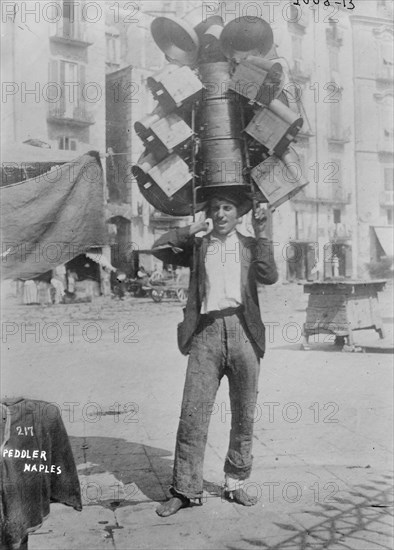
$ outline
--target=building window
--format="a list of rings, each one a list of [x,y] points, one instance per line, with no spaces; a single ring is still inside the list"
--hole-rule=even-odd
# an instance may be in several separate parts
[[[61,80],[64,86],[63,90],[65,95],[64,99],[65,113],[65,118],[72,118],[74,114],[74,109],[78,106],[79,102],[79,95],[77,91],[79,86],[79,77],[78,64],[66,61],[61,61],[61,73],[63,77]]]
[[[330,114],[331,138],[339,140],[343,138],[342,127],[341,104],[339,98],[337,102],[331,103],[330,108]]]
[[[303,31],[308,24],[308,22],[309,10],[305,9],[303,9],[294,5],[290,5],[290,16],[288,20],[289,22],[297,25],[302,28]]]
[[[340,51],[338,47],[329,47],[329,59],[330,81],[334,83],[335,89],[330,87],[329,92],[332,92],[331,99],[339,103],[341,99],[341,93],[343,88],[339,71],[339,51]]]
[[[74,2],[70,1],[63,0],[63,26],[64,36],[68,38],[73,38],[75,31],[75,17],[76,15]]]
[[[387,218],[387,224],[389,225],[393,225],[393,208],[391,208],[386,210]]]
[[[117,35],[106,33],[106,63],[118,65],[119,63],[119,50],[120,42],[119,35]]]
[[[340,159],[333,159],[331,163],[329,163],[331,172],[327,181],[331,185],[332,199],[335,200],[343,200],[344,198],[342,183],[342,163]]]
[[[394,58],[393,51],[392,36],[388,38],[385,34],[379,44],[380,50],[378,72],[377,76],[386,80],[393,80],[394,74],[393,68],[394,66]]]
[[[333,210],[334,224],[340,224],[341,222],[341,210],[339,209],[335,209]]]
[[[393,114],[393,101],[392,96],[387,96],[381,105],[381,111],[384,141],[388,142],[392,142],[394,133]]]
[[[83,97],[85,82],[85,66],[81,64],[63,60],[51,60],[49,66],[49,84],[57,84],[57,88],[54,86],[49,86],[48,93],[53,93],[53,100],[48,102],[50,115],[63,118],[84,120],[86,117],[84,95]]]
[[[56,35],[69,40],[78,40],[83,41],[85,37],[85,27],[83,24],[80,11],[81,9],[81,2],[74,2],[74,0],[63,0],[62,5],[62,17],[56,23]]]
[[[292,39],[291,40],[292,44],[293,58],[295,60],[302,60],[302,37],[297,35],[292,35]]]
[[[382,57],[384,65],[387,65],[391,67],[393,66],[393,56],[392,43],[386,42],[385,41],[382,45]]]
[[[74,139],[64,136],[63,136],[58,139],[59,149],[62,150],[67,150],[76,151],[77,149],[77,141]]]
[[[333,47],[329,49],[329,64],[331,72],[335,71],[336,72],[340,71],[339,70],[339,49],[337,48],[333,48]]]
[[[383,204],[392,206],[394,203],[394,168],[384,168],[384,194],[382,202]]]
[[[302,36],[293,33],[292,38],[293,65],[293,69],[295,73],[296,78],[302,76],[308,77],[307,71],[304,62],[303,58],[302,43]]]
[[[394,189],[394,168],[385,168],[384,171],[384,187],[385,191],[387,191],[393,193]]]
[[[296,240],[300,239],[304,232],[304,223],[303,212],[297,211],[295,213],[295,236]]]
[[[374,94],[375,99],[377,100],[379,115],[379,139],[378,146],[381,151],[385,151],[392,152],[394,135],[393,99],[393,93],[391,89],[388,89],[383,92]]]
[[[333,50],[336,50],[343,45],[343,37],[344,35],[342,29],[339,27],[338,22],[336,22],[329,17],[329,25],[326,29],[326,35],[327,41],[330,46]]]

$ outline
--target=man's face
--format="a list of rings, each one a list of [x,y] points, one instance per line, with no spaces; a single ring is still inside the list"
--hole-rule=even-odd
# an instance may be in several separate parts
[[[225,236],[231,232],[235,228],[238,223],[238,216],[237,207],[233,203],[223,199],[214,198],[211,202],[209,212],[213,222],[213,234],[220,236]]]

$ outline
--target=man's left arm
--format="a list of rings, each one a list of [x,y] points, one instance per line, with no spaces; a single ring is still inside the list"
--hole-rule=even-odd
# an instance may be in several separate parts
[[[252,261],[257,282],[267,285],[270,285],[276,283],[278,279],[278,274],[274,256],[274,252],[272,240],[269,229],[271,225],[269,222],[271,214],[269,210],[260,207],[255,209],[252,215],[252,223],[256,239],[256,245]]]
[[[192,259],[193,246],[195,235],[199,232],[207,229],[207,221],[199,221],[185,227],[177,228],[170,230],[160,237],[153,245],[153,255],[165,263],[189,267]]]

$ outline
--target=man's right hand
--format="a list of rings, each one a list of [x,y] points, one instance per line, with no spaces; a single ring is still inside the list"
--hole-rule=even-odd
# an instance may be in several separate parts
[[[189,231],[190,235],[194,235],[202,231],[206,232],[209,228],[209,224],[207,220],[202,220],[204,221],[198,221],[191,224],[190,229]]]
[[[265,204],[259,203],[254,206],[252,216],[252,225],[256,238],[267,238],[271,239],[271,230],[270,232],[272,221],[272,213],[269,208],[267,208]]]

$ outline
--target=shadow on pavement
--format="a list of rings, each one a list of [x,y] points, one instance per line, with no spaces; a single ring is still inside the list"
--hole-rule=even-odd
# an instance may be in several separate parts
[[[168,489],[172,481],[172,471],[173,461],[168,459],[173,455],[167,450],[124,440],[119,438],[103,437],[78,437],[70,436],[69,438],[77,467],[87,465],[84,469],[78,468],[80,474],[92,479],[92,483],[100,478],[100,474],[111,474],[125,486],[133,485],[135,490],[126,491],[127,498],[105,498],[103,488],[100,488],[100,493],[103,497],[91,503],[112,507],[138,504],[142,502],[153,501],[164,501],[169,494]],[[204,489],[209,493],[217,496],[221,496],[221,486],[204,481]]]
[[[321,511],[312,511],[304,510],[300,513],[313,517],[320,521],[308,529],[304,529],[296,524],[292,524],[273,522],[281,532],[292,532],[291,536],[278,543],[270,544],[261,539],[251,538],[243,538],[243,548],[259,548],[267,550],[321,550],[333,547],[337,550],[341,549],[374,548],[392,550],[393,512],[392,475],[382,475],[380,479],[368,480],[368,483],[355,485],[353,490],[348,492],[348,498],[335,498],[338,504],[327,504],[317,503]],[[238,550],[239,547],[227,546],[228,550]]]

